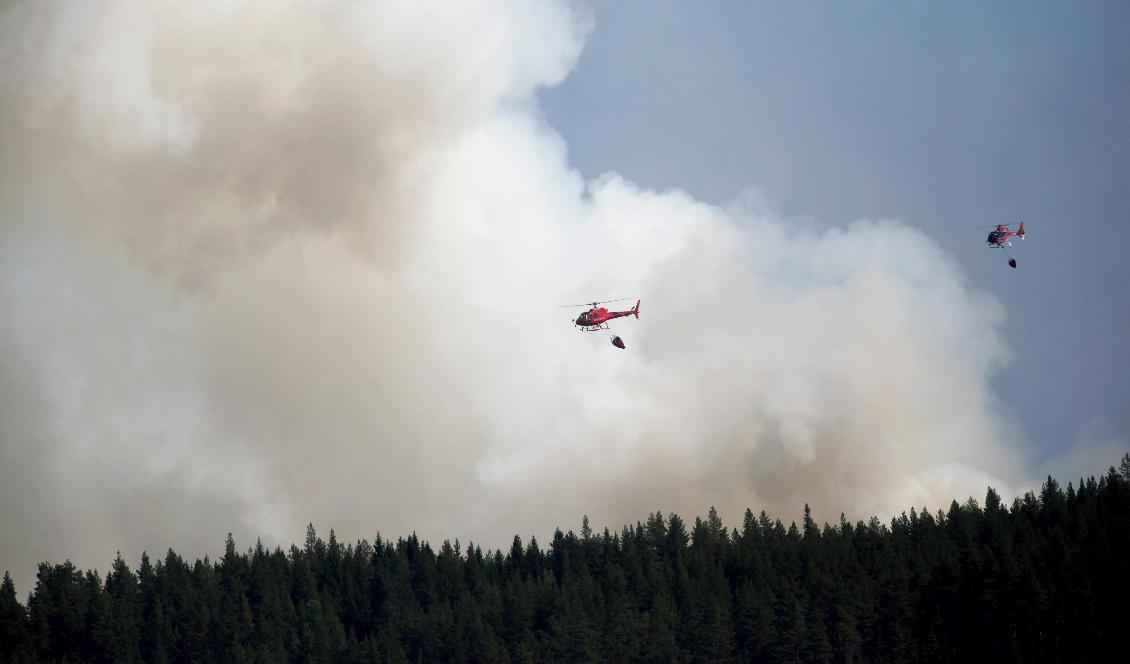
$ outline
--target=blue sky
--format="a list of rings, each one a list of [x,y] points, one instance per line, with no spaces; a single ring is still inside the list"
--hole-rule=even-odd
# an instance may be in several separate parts
[[[994,291],[1008,312],[1004,328],[1014,359],[994,379],[1004,418],[1014,414],[1025,435],[1046,457],[1063,451],[1079,433],[1125,439],[1130,429],[1130,300],[1125,291],[1130,275],[1124,255],[1130,244],[1130,10],[1127,2],[891,3],[713,3],[709,12],[692,3],[616,2],[593,5],[595,25],[575,70],[562,84],[541,94],[546,120],[566,138],[570,163],[590,179],[611,170],[652,189],[680,188],[705,201],[722,204],[747,187],[759,188],[782,215],[825,228],[864,218],[898,218],[925,231],[960,263],[973,287]],[[1020,269],[1013,271],[983,242],[988,230],[969,227],[1023,219],[1031,236],[1014,250]]]

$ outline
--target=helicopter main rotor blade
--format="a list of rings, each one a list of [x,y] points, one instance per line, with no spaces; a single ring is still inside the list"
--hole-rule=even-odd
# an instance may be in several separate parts
[[[1010,222],[1006,222],[984,225],[986,224],[981,224],[973,226],[967,226],[954,229],[955,230],[967,230],[987,228],[997,228],[1002,226],[1006,227],[1020,223],[1017,221]]]
[[[626,300],[630,300],[632,298],[617,298],[619,299],[614,299],[596,302],[592,302],[579,304],[563,305],[559,305],[554,308],[581,307],[595,306],[601,304]]]

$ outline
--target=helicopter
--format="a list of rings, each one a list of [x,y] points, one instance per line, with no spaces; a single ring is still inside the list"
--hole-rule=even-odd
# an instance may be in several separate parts
[[[1017,261],[1009,255],[1005,247],[1013,246],[1009,238],[1016,237],[1022,240],[1026,238],[1026,233],[1023,221],[1020,221],[1018,231],[1013,231],[1009,228],[1009,224],[999,224],[990,233],[987,238],[987,242],[991,248],[1000,248],[1009,256],[1008,265],[1015,269],[1017,266]]]
[[[597,331],[609,329],[608,322],[614,319],[633,315],[639,320],[639,313],[640,299],[635,304],[629,311],[610,311],[606,308],[598,305],[620,301],[627,300],[631,298],[620,298],[611,300],[572,305],[562,305],[558,308],[573,307],[591,307],[588,311],[582,312],[572,321],[581,331]],[[614,346],[621,349],[626,347],[622,339],[618,336],[614,336],[610,341]]]

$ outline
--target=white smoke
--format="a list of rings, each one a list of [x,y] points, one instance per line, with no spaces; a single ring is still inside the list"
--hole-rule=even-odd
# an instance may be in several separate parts
[[[732,523],[747,506],[792,519],[808,501],[819,518],[886,516],[915,504],[937,508],[993,485],[1006,494],[1030,479],[987,381],[1008,356],[1000,337],[1001,306],[965,283],[955,264],[924,235],[897,221],[862,221],[844,229],[806,230],[766,210],[752,194],[719,209],[679,192],[645,192],[615,173],[587,183],[567,165],[565,145],[539,118],[533,93],[564,78],[580,51],[588,19],[554,3],[476,3],[473,10],[448,3],[15,2],[0,15],[0,369],[0,562],[29,590],[37,561],[70,558],[84,566],[105,566],[118,548],[130,559],[171,546],[190,556],[215,550],[230,529],[242,545],[300,540],[307,521],[347,539],[409,533],[503,546],[515,532],[548,535],[554,526],[575,527],[583,513],[612,528],[656,510],[697,515],[713,504]],[[603,335],[576,332],[561,304],[608,297],[642,298],[641,318],[616,321],[629,349],[618,352]]]

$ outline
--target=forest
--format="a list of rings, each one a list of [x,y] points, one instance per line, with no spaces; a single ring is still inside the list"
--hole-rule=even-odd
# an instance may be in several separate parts
[[[0,590],[0,662],[955,662],[1121,662],[1130,621],[1130,455],[1126,455],[1118,469],[1065,486],[1049,477],[1038,494],[1030,492],[1006,505],[991,487],[980,504],[972,498],[934,513],[912,509],[892,519],[816,524],[806,505],[799,525],[747,510],[740,528],[726,528],[714,510],[690,524],[675,514],[656,513],[617,532],[593,532],[584,518],[579,533],[556,531],[547,545],[516,537],[507,552],[445,541],[437,548],[413,536],[341,544],[332,530],[324,541],[310,525],[303,546],[269,550],[260,544],[241,552],[229,534],[221,557],[190,562],[171,550],[157,560],[143,555],[135,571],[118,555],[105,577],[68,562],[40,564],[35,587],[21,604],[7,572]]]

